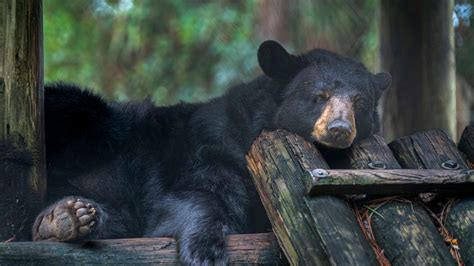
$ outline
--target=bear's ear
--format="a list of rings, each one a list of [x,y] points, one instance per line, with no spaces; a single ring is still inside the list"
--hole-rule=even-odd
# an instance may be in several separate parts
[[[258,61],[261,68],[266,75],[271,78],[277,81],[281,81],[285,82],[291,80],[299,71],[301,67],[299,61],[297,57],[288,53],[278,42],[271,40],[267,40],[261,44],[258,50]]]
[[[382,91],[386,90],[391,84],[392,78],[390,74],[386,72],[380,72],[382,73],[375,74],[373,79],[375,84],[376,88]]]

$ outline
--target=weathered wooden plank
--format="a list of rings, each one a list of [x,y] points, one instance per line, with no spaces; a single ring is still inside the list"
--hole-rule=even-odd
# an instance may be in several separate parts
[[[456,265],[437,229],[423,207],[416,203],[407,201],[394,201],[387,203],[376,209],[372,217],[372,227],[377,242],[383,249],[385,255],[393,265]]]
[[[378,135],[374,135],[369,138],[355,145],[350,149],[345,150],[345,153],[348,158],[347,162],[348,164],[346,168],[359,169],[371,169],[375,170],[386,169],[397,169],[402,168],[394,157],[390,149],[385,142],[384,138]]]
[[[389,144],[389,145],[401,162],[406,168],[419,169],[469,169],[461,154],[457,149],[455,144],[447,135],[444,131],[438,130],[430,130],[432,131],[422,132],[398,139]],[[454,205],[451,213],[448,214],[448,221],[454,221],[458,215],[462,213],[467,220],[474,219],[474,202],[468,201],[460,205],[463,201],[462,199],[458,204]],[[449,231],[456,237],[459,237],[458,232],[465,231],[474,230],[474,224],[460,223],[445,224]],[[461,256],[463,260],[473,260],[474,253],[469,254],[465,252],[474,242],[474,236],[469,239],[460,239],[459,243]],[[461,228],[457,227],[458,225],[465,226]],[[452,213],[454,216],[450,217]]]
[[[455,204],[451,209],[447,216],[445,224],[450,232],[453,232],[453,236],[459,240],[461,249],[460,252],[465,265],[474,265],[474,197],[472,197],[463,199]],[[469,162],[469,166],[474,169],[474,126],[467,126],[463,132],[458,147],[466,155]]]
[[[120,239],[91,241],[85,244],[72,244],[46,241],[38,242],[20,242],[0,243],[0,265],[25,264],[51,265],[90,264],[162,264],[175,265],[179,262],[176,241],[171,238],[138,238],[136,239]],[[272,232],[263,234],[233,235],[228,237],[227,255],[229,264],[285,264],[286,260],[278,245],[277,241]]]
[[[453,205],[446,218],[445,225],[447,227],[448,231],[452,233],[453,237],[458,240],[458,244],[460,248],[459,252],[463,261],[466,265],[474,265],[474,197],[464,198],[460,200]]]
[[[458,145],[459,150],[460,150],[466,155],[468,160],[472,164],[471,167],[474,167],[474,126],[467,126],[464,130],[461,136],[461,138]]]
[[[415,170],[405,169],[383,170],[330,170],[316,169],[310,172],[312,177],[307,183],[307,188],[309,195],[335,195],[358,194],[378,195],[397,194],[411,194],[425,192],[446,192],[460,194],[471,194],[474,190],[474,170]]]
[[[383,204],[377,208],[376,212],[372,217],[372,229],[376,240],[388,260],[394,265],[453,265],[454,261],[448,251],[443,241],[432,222],[429,215],[426,211],[407,200],[402,200]],[[356,145],[346,152],[350,166],[360,169],[366,168],[381,169],[397,169],[401,168],[397,161],[384,141],[380,136],[374,136]],[[403,193],[402,189],[399,193]]]
[[[407,168],[445,169],[449,167],[459,169],[469,169],[462,156],[457,149],[455,144],[443,131],[437,130],[433,130],[424,132],[401,138],[389,144],[392,149],[403,165]],[[453,206],[447,218],[446,226],[455,238],[459,238],[460,253],[463,261],[474,261],[474,253],[472,248],[474,241],[474,233],[470,234],[466,232],[474,232],[474,224],[468,221],[474,220],[474,201],[468,199],[461,200]]]
[[[368,243],[362,233],[352,210],[344,200],[334,197],[328,197],[308,198],[303,180],[311,177],[308,170],[316,168],[327,168],[327,165],[313,144],[307,142],[297,135],[280,130],[273,132],[265,132],[256,140],[247,156],[248,166],[253,178],[280,245],[289,261],[293,265],[377,265],[375,257]]]
[[[453,142],[443,130],[431,130],[430,131],[422,132],[394,140],[389,145],[390,149],[393,151],[394,155],[403,168],[412,169],[467,169],[467,165]]]
[[[33,162],[30,174],[22,176],[7,169],[0,170],[0,194],[2,198],[0,205],[2,212],[0,216],[0,241],[12,238],[19,240],[29,239],[31,235],[30,228],[37,210],[42,208],[45,197],[46,183],[44,153],[43,112],[43,65],[42,42],[42,0],[0,0],[1,43],[0,48],[0,71],[0,140],[6,140],[18,150],[25,150],[32,155]],[[3,168],[11,168],[17,165],[7,166],[12,162],[4,161]]]

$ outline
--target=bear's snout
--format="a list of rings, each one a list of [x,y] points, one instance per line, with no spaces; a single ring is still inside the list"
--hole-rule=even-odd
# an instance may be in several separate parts
[[[337,139],[342,138],[346,138],[350,136],[352,131],[352,126],[350,122],[338,119],[333,121],[328,125],[328,131],[333,137]]]
[[[355,117],[352,102],[349,97],[332,96],[325,105],[313,128],[312,136],[316,141],[329,147],[342,149],[350,147],[356,136]]]

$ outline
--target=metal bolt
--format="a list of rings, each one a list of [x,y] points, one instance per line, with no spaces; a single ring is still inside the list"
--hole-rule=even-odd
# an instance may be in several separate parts
[[[315,177],[327,177],[329,175],[327,171],[323,169],[315,169],[311,171],[311,175]]]
[[[452,170],[459,169],[459,165],[456,161],[452,160],[448,160],[446,161],[442,163],[441,162],[441,167],[444,169],[448,170]]]
[[[373,161],[368,163],[368,167],[371,169],[386,169],[387,167],[387,166],[384,162],[380,161]]]

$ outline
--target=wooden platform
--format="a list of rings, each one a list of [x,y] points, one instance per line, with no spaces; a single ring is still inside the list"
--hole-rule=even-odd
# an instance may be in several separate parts
[[[419,133],[398,139],[388,144],[379,136],[374,136],[346,150],[337,152],[319,151],[315,146],[296,135],[285,131],[265,132],[256,140],[247,157],[248,165],[280,245],[291,264],[320,265],[377,265],[381,264],[404,265],[462,265],[462,260],[467,265],[474,265],[474,199],[474,170],[469,168],[474,158],[468,158],[472,152],[472,127],[468,127],[458,147],[443,131],[435,130]],[[354,206],[358,213],[370,210],[369,219],[363,220],[354,213]],[[447,201],[446,197],[458,197],[457,201]],[[440,205],[448,206],[446,202],[456,202],[441,210]],[[341,169],[329,169],[336,164]],[[387,198],[390,194],[398,196]]]
[[[256,140],[247,156],[248,164],[263,203],[272,223],[274,233],[228,236],[228,252],[229,264],[280,264],[305,265],[423,265],[474,265],[474,206],[472,158],[473,152],[472,127],[468,127],[459,144],[459,148],[441,131],[429,131],[398,139],[387,145],[381,137],[374,136],[346,150],[333,154],[322,153],[311,143],[294,134],[285,131],[265,132]],[[168,238],[94,240],[83,245],[48,242],[20,242],[0,243],[0,265],[10,264],[178,264],[178,248],[174,239]],[[436,206],[442,203],[450,208],[442,209],[442,217],[433,215],[441,210]],[[331,169],[330,165],[336,164],[344,169]],[[360,216],[361,212],[369,213],[363,221]],[[404,195],[400,196],[386,198],[387,195]],[[447,201],[448,196],[458,198]],[[430,203],[423,202],[427,198],[431,199]],[[432,191],[441,194],[425,194]]]

